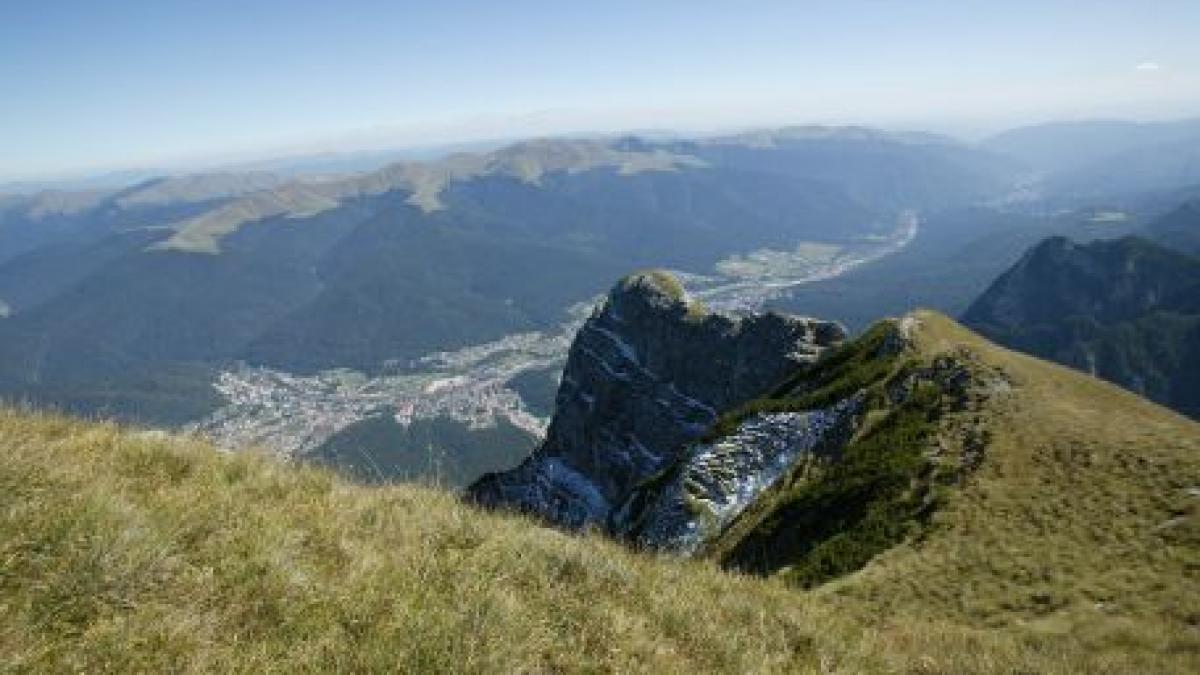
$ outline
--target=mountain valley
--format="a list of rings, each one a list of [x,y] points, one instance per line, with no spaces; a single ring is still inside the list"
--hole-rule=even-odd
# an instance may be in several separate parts
[[[1089,242],[1140,233],[1187,252],[1194,221],[1176,193],[1191,179],[1177,172],[1153,185],[1135,180],[1108,197],[1059,199],[1058,174],[1191,137],[1187,123],[1163,126],[1029,129],[971,147],[941,137],[846,127],[798,127],[696,139],[554,139],[514,143],[495,150],[398,163],[363,174],[280,177],[265,173],[220,173],[153,179],[124,189],[18,195],[0,202],[0,393],[8,399],[198,432],[224,447],[258,446],[284,457],[329,463],[364,481],[431,479],[461,487],[484,473],[513,466],[539,443],[547,427],[568,346],[607,282],[637,268],[668,267],[690,293],[714,310],[776,310],[837,320],[856,334],[883,317],[925,306],[959,316],[1031,245],[1051,235]],[[1065,162],[1025,148],[1068,148],[1077,132],[1106,138],[1093,155]],[[1058,147],[1044,135],[1064,134]]]

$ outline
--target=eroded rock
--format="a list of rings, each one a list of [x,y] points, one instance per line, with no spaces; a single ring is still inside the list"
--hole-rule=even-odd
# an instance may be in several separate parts
[[[734,432],[711,443],[698,445],[660,480],[639,487],[613,517],[613,527],[617,534],[641,547],[689,554],[721,531],[761,494],[807,455],[823,447],[835,449],[845,444],[856,428],[857,417],[863,408],[862,396],[855,395],[824,409],[799,412],[766,413],[753,416],[740,423]]]
[[[687,297],[677,280],[664,272],[635,273],[619,282],[580,330],[571,348],[556,401],[556,410],[545,441],[527,460],[513,470],[486,475],[468,489],[468,497],[484,505],[525,511],[565,527],[603,526],[637,486],[672,463],[711,426],[719,414],[760,395],[846,338],[844,329],[836,323],[771,313],[739,316],[708,312]]]

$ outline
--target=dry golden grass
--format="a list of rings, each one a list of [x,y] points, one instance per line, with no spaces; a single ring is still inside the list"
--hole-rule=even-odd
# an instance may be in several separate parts
[[[7,671],[212,672],[397,671],[420,672],[1197,672],[1200,668],[1200,592],[1196,513],[1200,426],[1084,376],[991,347],[946,320],[927,313],[921,338],[929,349],[966,344],[1009,372],[1017,389],[987,412],[997,435],[978,474],[937,518],[937,528],[922,542],[896,547],[856,574],[806,594],[774,582],[725,574],[708,563],[637,554],[595,536],[568,536],[515,517],[478,512],[444,491],[418,487],[367,488],[350,485],[322,471],[285,465],[247,454],[224,456],[202,443],[33,413],[0,410],[0,669]]]
[[[418,487],[364,488],[344,484],[324,471],[297,468],[246,455],[224,456],[199,443],[134,435],[111,425],[0,412],[0,661],[12,670],[193,670],[198,671],[399,670],[423,672],[541,670],[775,670],[811,660],[811,623],[788,591],[749,579],[735,579],[702,564],[637,556],[596,538],[573,538],[524,521],[479,513],[447,493]]]
[[[1002,369],[1014,384],[1012,394],[995,396],[981,417],[992,434],[985,463],[943,511],[936,515],[934,530],[922,540],[891,549],[858,574],[830,585],[818,593],[843,610],[878,625],[904,624],[908,617],[941,617],[956,624],[1001,630],[1018,628],[1030,635],[1067,637],[1087,650],[1090,666],[1118,672],[1157,672],[1174,669],[1200,673],[1200,425],[1093,377],[996,347],[942,316],[922,312],[921,348],[929,353],[966,346],[988,364]]]

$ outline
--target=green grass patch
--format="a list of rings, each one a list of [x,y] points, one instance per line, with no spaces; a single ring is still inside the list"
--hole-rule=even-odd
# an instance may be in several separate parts
[[[829,352],[810,367],[801,369],[774,389],[768,396],[750,401],[720,416],[703,438],[703,442],[712,442],[733,432],[747,419],[760,414],[806,411],[830,406],[880,382],[903,365],[903,352],[890,352],[886,348],[890,340],[896,339],[896,328],[892,322],[884,321],[877,324],[860,338]]]
[[[941,405],[941,395],[936,385],[922,382],[905,402],[890,412],[866,434],[849,445],[838,458],[830,461],[809,480],[799,481],[775,496],[771,515],[750,532],[727,554],[722,563],[734,568],[766,574],[782,570],[783,579],[803,587],[811,587],[861,568],[874,556],[901,541],[916,531],[925,515],[932,511],[932,466],[923,453],[934,432]]]

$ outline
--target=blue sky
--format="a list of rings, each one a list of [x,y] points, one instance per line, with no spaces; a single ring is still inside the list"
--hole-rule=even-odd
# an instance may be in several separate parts
[[[1060,118],[1122,117],[1146,119],[1200,116],[1200,2],[1023,1],[993,2],[769,2],[708,0],[436,2],[228,0],[92,1],[3,0],[0,8],[0,180],[106,168],[200,164],[313,151],[381,148],[547,133],[652,128],[704,130],[798,122],[847,122],[976,133],[1013,124]]]

